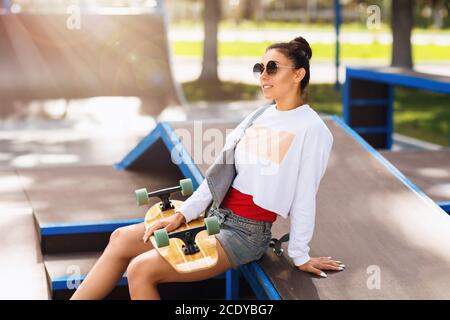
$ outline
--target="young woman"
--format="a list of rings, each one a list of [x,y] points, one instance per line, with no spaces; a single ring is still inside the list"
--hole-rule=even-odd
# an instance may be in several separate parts
[[[178,273],[161,257],[148,240],[155,230],[165,228],[170,232],[183,223],[191,221],[205,211],[213,199],[205,179],[199,187],[185,202],[176,214],[160,221],[146,230],[143,223],[117,229],[111,236],[108,246],[93,268],[74,294],[71,299],[102,299],[112,290],[126,270],[131,299],[159,299],[157,284],[168,282],[190,282],[211,278],[228,270],[261,258],[268,248],[271,237],[271,227],[277,216],[290,217],[290,239],[288,247],[288,255],[299,270],[326,277],[324,270],[342,271],[345,267],[341,261],[334,260],[330,257],[310,257],[308,244],[313,234],[316,204],[316,195],[321,178],[325,173],[333,141],[332,135],[321,118],[304,100],[304,93],[310,77],[309,61],[313,52],[305,39],[299,37],[289,42],[274,44],[268,47],[260,63],[255,64],[253,71],[259,78],[264,97],[276,102],[263,112],[245,132],[235,148],[236,176],[219,208],[210,209],[208,214],[217,216],[221,224],[221,230],[217,237],[218,263],[210,269],[186,274]],[[263,142],[275,148],[253,148]],[[250,119],[251,113],[229,136]]]

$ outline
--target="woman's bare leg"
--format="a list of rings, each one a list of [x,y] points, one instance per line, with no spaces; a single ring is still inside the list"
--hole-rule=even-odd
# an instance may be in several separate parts
[[[218,240],[216,242],[218,253],[218,262],[214,267],[205,270],[189,273],[179,273],[154,249],[150,251],[143,253],[135,258],[130,264],[127,270],[128,282],[131,299],[160,299],[157,287],[157,283],[174,282],[185,282],[198,281],[210,278],[222,273],[231,268],[230,262]]]
[[[153,249],[151,242],[145,243],[142,240],[145,228],[144,223],[141,223],[117,229],[112,234],[108,245],[99,259],[71,298],[75,300],[88,300],[101,299],[110,293],[122,276],[126,269],[131,259],[145,252]]]

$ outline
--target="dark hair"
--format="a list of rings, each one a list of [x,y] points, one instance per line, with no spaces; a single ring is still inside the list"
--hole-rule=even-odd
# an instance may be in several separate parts
[[[309,82],[310,76],[310,66],[309,61],[312,56],[312,50],[308,42],[302,37],[297,37],[289,42],[277,43],[270,45],[266,50],[266,52],[271,49],[276,49],[282,52],[283,54],[294,62],[295,69],[304,68],[306,72],[304,77],[301,81],[300,86],[302,91],[305,89]]]

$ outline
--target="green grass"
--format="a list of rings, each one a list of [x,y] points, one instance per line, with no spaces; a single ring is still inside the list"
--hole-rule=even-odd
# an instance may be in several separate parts
[[[447,95],[397,88],[395,92],[394,115],[394,127],[396,132],[441,145],[446,146],[450,145],[449,137],[450,109],[449,96]]]
[[[402,88],[396,88],[395,92],[394,115],[394,132],[444,146],[449,146],[449,140],[450,106],[448,95],[438,94]],[[208,100],[250,100],[254,99],[260,90],[259,86],[230,82],[224,82],[220,84],[202,84],[198,82],[183,83],[184,91],[189,101]],[[308,100],[312,107],[318,112],[342,116],[342,111],[341,96],[340,92],[334,90],[334,85],[330,84],[313,84],[308,87]]]
[[[345,43],[341,45],[341,59],[390,59],[391,53],[391,45],[386,45],[378,43],[368,44],[351,44]],[[260,57],[271,43],[269,42],[256,43],[244,42],[223,42],[219,44],[219,57],[234,57],[249,56]],[[450,56],[450,46],[422,45],[413,45],[413,58],[415,62],[424,61],[448,61]],[[201,57],[202,54],[203,42],[173,42],[172,47],[175,55],[180,56],[184,56]],[[327,60],[334,59],[335,51],[334,45],[330,44],[321,44],[317,43],[311,45],[313,52],[313,59],[322,59]]]

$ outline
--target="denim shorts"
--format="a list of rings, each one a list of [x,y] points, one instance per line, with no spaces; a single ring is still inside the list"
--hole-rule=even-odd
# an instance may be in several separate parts
[[[208,217],[215,216],[218,218],[220,225],[220,233],[215,235],[222,246],[228,257],[232,267],[236,270],[241,265],[260,259],[264,254],[269,246],[272,235],[271,230],[272,222],[258,221],[239,216],[235,214],[229,208],[220,208],[216,209],[212,208],[208,212]]]

